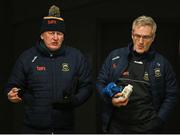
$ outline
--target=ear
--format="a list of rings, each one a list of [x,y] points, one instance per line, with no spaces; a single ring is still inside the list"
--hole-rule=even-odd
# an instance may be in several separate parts
[[[40,37],[43,41],[43,37],[41,33]]]
[[[131,32],[131,37],[133,40],[133,29]]]
[[[156,34],[154,34],[152,40],[153,42],[156,36]]]

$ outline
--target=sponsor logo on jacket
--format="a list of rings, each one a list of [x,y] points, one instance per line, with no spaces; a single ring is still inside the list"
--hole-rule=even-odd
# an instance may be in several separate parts
[[[46,67],[44,66],[37,66],[36,69],[38,71],[45,71],[46,69]]]

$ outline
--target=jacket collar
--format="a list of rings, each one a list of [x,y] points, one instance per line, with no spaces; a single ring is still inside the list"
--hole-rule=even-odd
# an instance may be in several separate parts
[[[41,40],[39,41],[38,41],[36,46],[38,51],[42,54],[46,56],[53,57],[60,56],[65,54],[65,46],[66,45],[62,44],[61,48],[56,51],[51,51],[47,48],[42,40]]]
[[[155,54],[155,50],[152,46],[154,45],[151,45],[150,49],[146,52],[144,54],[143,53],[141,57],[142,59],[146,59],[148,61],[152,60],[154,58]],[[133,50],[133,44],[131,43],[129,44],[128,45],[128,52],[127,50],[128,54],[128,58],[132,58],[132,56],[137,56],[138,58],[138,54],[140,56],[138,53]]]

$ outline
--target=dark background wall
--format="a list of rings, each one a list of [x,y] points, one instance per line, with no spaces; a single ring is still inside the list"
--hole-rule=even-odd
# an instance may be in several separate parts
[[[131,39],[131,23],[138,15],[148,15],[153,17],[157,23],[158,27],[157,33],[157,37],[155,41],[157,50],[165,56],[171,63],[177,76],[178,82],[180,81],[179,61],[180,61],[179,57],[180,53],[178,48],[180,44],[180,11],[178,1],[158,1],[160,4],[157,3],[157,0],[145,1],[136,1],[128,0],[124,1],[118,0],[56,0],[52,1],[44,0],[28,1],[18,0],[11,0],[7,1],[3,0],[0,5],[1,17],[1,47],[0,60],[1,61],[0,72],[0,133],[18,133],[22,124],[23,108],[21,104],[13,104],[8,102],[6,97],[3,93],[3,88],[8,78],[15,61],[22,52],[31,46],[35,45],[35,41],[39,38],[39,29],[42,17],[47,15],[49,7],[53,4],[55,4],[61,8],[63,18],[65,19],[67,31],[66,37],[68,40],[68,44],[79,49],[85,53],[89,59],[93,69],[93,76],[95,80],[102,63],[109,52],[113,49],[125,46]],[[100,133],[100,103],[94,88],[94,94],[87,102],[76,110],[76,130],[80,133]],[[178,103],[167,124],[166,133],[180,133],[180,108]]]

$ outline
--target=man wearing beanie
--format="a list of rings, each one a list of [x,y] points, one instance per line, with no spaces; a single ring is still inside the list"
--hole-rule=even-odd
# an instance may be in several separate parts
[[[66,46],[64,42],[65,26],[64,20],[60,16],[60,12],[58,7],[52,6],[49,11],[49,15],[43,18],[42,25],[40,31],[40,39],[37,44],[37,45],[22,53],[16,62],[12,71],[12,73],[5,88],[6,93],[9,100],[14,103],[18,103],[23,102],[25,107],[24,124],[23,133],[32,133],[30,134],[39,133],[74,133],[74,109],[82,104],[87,101],[90,96],[92,92],[92,84],[91,80],[90,71],[87,60],[80,51],[74,48]]]

